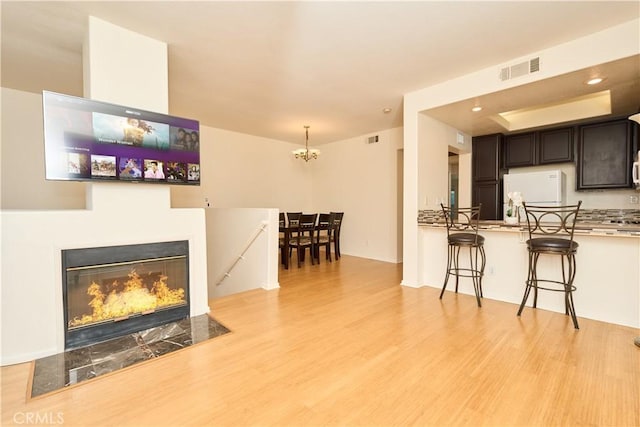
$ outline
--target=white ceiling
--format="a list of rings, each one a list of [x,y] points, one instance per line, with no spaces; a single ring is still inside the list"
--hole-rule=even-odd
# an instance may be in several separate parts
[[[199,120],[205,125],[304,145],[304,125],[309,124],[311,146],[362,135],[402,125],[402,94],[538,51],[640,17],[639,1],[512,1],[498,2],[476,1],[332,1],[247,1],[32,2],[1,2],[1,70],[2,86],[32,92],[47,90],[82,96],[82,47],[88,14],[168,43],[170,113]],[[490,114],[585,94],[588,89],[566,89],[590,70],[580,73],[516,89],[485,97],[483,115],[469,116],[465,102],[432,110],[433,115],[465,132],[476,135],[495,131],[495,123],[486,119]],[[611,72],[621,73],[608,81],[618,88],[616,113],[637,112],[640,105],[640,60],[636,57],[610,66]],[[383,108],[392,108],[392,112],[384,115]]]

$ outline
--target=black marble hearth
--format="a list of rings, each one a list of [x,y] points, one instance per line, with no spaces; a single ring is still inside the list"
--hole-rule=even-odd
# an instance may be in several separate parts
[[[205,314],[170,323],[88,346],[71,350],[58,354],[36,360],[33,372],[32,384],[30,396],[35,397],[115,371],[207,340],[231,332],[226,327]]]

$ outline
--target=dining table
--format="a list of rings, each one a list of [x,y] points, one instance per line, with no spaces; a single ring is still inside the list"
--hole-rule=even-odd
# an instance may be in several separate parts
[[[298,221],[291,221],[291,222],[281,219],[279,222],[279,232],[283,234],[283,243],[281,247],[281,255],[282,263],[285,269],[289,269],[290,256],[289,255],[290,247],[289,249],[291,239],[293,234],[298,230]],[[329,225],[326,223],[318,223],[315,231],[326,230]],[[303,256],[302,260],[304,263],[304,251],[302,256]],[[313,256],[313,250],[311,256]]]

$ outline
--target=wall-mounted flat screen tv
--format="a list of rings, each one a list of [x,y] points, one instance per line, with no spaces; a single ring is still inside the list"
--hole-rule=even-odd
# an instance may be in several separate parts
[[[200,185],[200,134],[198,121],[92,100],[44,91],[43,102],[46,180],[142,182],[184,185]]]

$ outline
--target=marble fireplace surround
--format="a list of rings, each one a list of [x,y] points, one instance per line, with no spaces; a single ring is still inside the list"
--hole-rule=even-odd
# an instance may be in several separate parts
[[[83,210],[5,210],[1,211],[2,231],[2,298],[1,325],[2,331],[1,364],[6,365],[30,361],[65,351],[62,287],[62,272],[61,250],[71,249],[184,240],[189,241],[189,290],[190,316],[194,317],[208,313],[206,225],[204,209],[174,209],[170,207],[170,187],[166,185],[115,183],[87,183],[87,208]]]
[[[33,398],[57,391],[139,364],[206,341],[225,334],[232,332],[207,314],[168,323],[94,344],[39,359],[34,362],[28,396]]]

